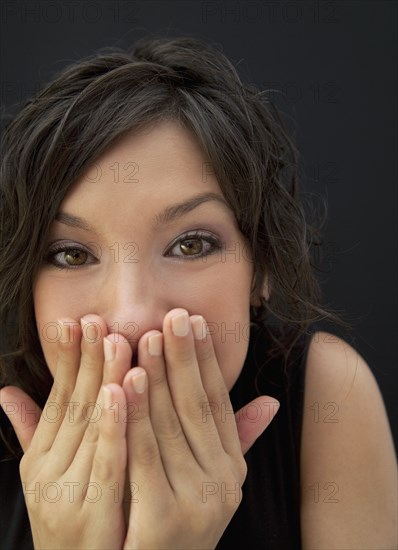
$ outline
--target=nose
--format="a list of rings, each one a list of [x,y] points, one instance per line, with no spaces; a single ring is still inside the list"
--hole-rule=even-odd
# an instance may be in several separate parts
[[[162,331],[164,317],[169,310],[175,307],[164,283],[154,270],[137,264],[128,264],[120,263],[110,273],[101,289],[101,294],[98,298],[101,305],[97,312],[106,321],[108,333],[118,333],[127,339],[135,353],[140,338],[148,331],[154,329]]]

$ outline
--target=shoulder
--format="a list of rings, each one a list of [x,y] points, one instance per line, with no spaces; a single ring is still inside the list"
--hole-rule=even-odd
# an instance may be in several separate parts
[[[301,519],[303,548],[312,549],[331,548],[396,548],[397,473],[395,451],[384,403],[376,380],[365,360],[350,344],[332,334],[320,331],[314,334],[309,345],[307,358],[301,446]]]

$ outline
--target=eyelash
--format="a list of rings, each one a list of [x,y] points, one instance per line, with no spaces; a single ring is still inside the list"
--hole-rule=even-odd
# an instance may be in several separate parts
[[[177,255],[173,257],[181,258],[183,262],[186,260],[191,261],[207,256],[214,254],[222,249],[222,244],[220,240],[214,236],[210,234],[199,231],[193,231],[195,232],[188,233],[178,238],[169,248],[169,250],[174,248],[177,245],[185,241],[192,240],[200,240],[205,241],[211,245],[210,251],[205,252],[192,256]]]
[[[196,231],[194,232],[185,234],[171,244],[168,250],[172,250],[177,245],[185,241],[194,240],[200,240],[205,241],[211,245],[210,251],[202,252],[193,256],[181,255],[175,255],[171,257],[179,258],[179,261],[191,261],[214,254],[222,249],[222,245],[220,240],[211,234]],[[68,244],[64,244],[49,250],[44,259],[46,263],[50,264],[59,269],[69,269],[67,270],[81,269],[96,262],[85,263],[79,266],[67,265],[61,263],[55,259],[56,255],[67,252],[76,251],[85,253],[88,255],[93,256],[93,254],[88,250],[80,245],[75,246]],[[165,257],[169,257],[167,253]]]
[[[88,255],[94,256],[93,254],[83,247],[79,245],[74,246],[67,244],[61,245],[49,250],[44,259],[46,263],[50,264],[59,269],[64,269],[71,270],[80,269],[97,262],[92,262],[89,264],[83,264],[79,266],[67,265],[61,263],[57,260],[55,258],[56,255],[64,253],[73,251],[82,252]]]

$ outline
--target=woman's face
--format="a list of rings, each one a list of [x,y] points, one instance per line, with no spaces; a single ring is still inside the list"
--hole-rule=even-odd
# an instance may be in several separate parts
[[[34,307],[42,349],[51,373],[55,374],[57,333],[55,324],[59,318],[71,317],[78,322],[82,316],[93,313],[103,317],[109,332],[118,332],[128,339],[133,349],[133,364],[139,363],[136,346],[143,333],[153,329],[162,330],[163,318],[170,309],[184,307],[190,315],[201,314],[208,323],[218,361],[227,385],[231,389],[241,370],[247,353],[249,334],[250,291],[253,268],[247,244],[239,230],[232,211],[227,206],[212,170],[191,134],[173,122],[166,122],[125,138],[102,156],[70,190],[62,204],[49,236],[47,250],[53,254],[43,265],[34,284]],[[70,250],[53,253],[62,246]]]

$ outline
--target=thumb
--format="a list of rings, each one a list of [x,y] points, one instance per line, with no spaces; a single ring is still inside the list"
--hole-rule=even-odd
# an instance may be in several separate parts
[[[30,444],[40,419],[41,413],[40,407],[20,388],[12,386],[8,386],[0,389],[0,404],[5,414],[6,414],[14,429],[20,444],[25,453]]]
[[[246,454],[256,440],[264,431],[268,426],[278,411],[280,404],[276,399],[268,396],[259,396],[235,413],[235,418],[242,451],[242,454]]]

